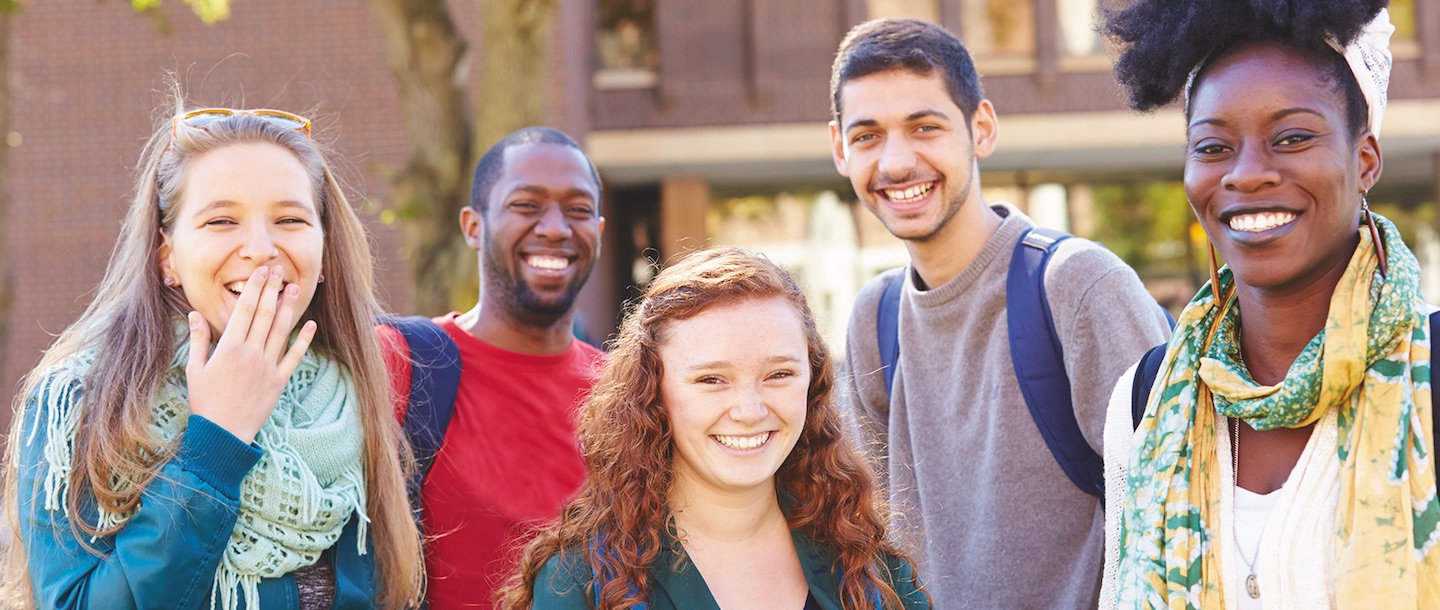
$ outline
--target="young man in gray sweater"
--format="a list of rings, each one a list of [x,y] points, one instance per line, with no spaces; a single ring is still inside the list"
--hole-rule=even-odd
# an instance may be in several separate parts
[[[936,608],[1075,609],[1095,607],[1103,561],[1103,514],[1100,499],[1076,487],[1056,461],[1026,406],[1012,363],[1006,316],[1006,276],[1016,244],[1033,223],[1013,206],[982,200],[978,162],[994,151],[999,133],[995,109],[984,97],[972,61],[960,41],[941,27],[923,21],[886,19],[858,25],[841,44],[831,76],[833,155],[839,173],[849,178],[859,198],[908,249],[912,263],[869,282],[859,293],[847,333],[848,410],[860,439],[881,472],[890,497],[895,537],[917,556]],[[1100,455],[1106,405],[1117,378],[1149,348],[1168,339],[1168,320],[1131,269],[1109,251],[1086,239],[1062,240],[1046,268],[1044,283],[1081,434]],[[887,280],[896,273],[906,273],[899,301],[899,366],[888,395],[877,340],[877,306]]]

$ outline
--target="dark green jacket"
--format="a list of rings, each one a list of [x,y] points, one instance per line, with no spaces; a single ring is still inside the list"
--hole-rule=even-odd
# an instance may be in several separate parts
[[[574,549],[551,557],[537,574],[533,606],[535,610],[589,610],[594,608],[594,597],[589,585],[593,579],[593,571],[582,550]],[[674,545],[666,544],[650,573],[650,592],[646,610],[720,610],[701,575],[690,561],[682,561],[680,571],[673,570],[678,558],[672,549]],[[842,610],[838,589],[838,575],[832,570],[834,553],[815,544],[797,530],[792,530],[793,541],[812,596],[822,610]],[[885,561],[897,594],[904,603],[905,610],[929,610],[931,606],[927,595],[922,593],[911,563],[886,555]],[[776,610],[803,610],[796,608]]]

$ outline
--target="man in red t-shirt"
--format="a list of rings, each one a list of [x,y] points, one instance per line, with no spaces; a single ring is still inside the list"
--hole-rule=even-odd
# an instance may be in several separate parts
[[[600,215],[601,185],[595,168],[573,140],[556,129],[533,127],[512,133],[487,151],[476,166],[471,203],[461,211],[459,223],[469,246],[476,251],[481,269],[479,303],[466,313],[452,313],[433,319],[455,341],[461,356],[461,378],[454,409],[443,442],[422,487],[423,529],[426,537],[427,599],[431,610],[492,608],[494,592],[514,569],[531,526],[557,515],[560,507],[578,491],[586,476],[575,431],[576,409],[593,384],[603,353],[573,336],[574,300],[589,276],[598,255],[604,220]],[[398,332],[383,325],[380,330],[387,349],[392,385],[405,397],[410,386],[410,364]],[[406,404],[396,405],[402,419]]]

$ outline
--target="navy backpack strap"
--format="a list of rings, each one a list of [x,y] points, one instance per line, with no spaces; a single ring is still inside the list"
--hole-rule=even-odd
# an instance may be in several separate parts
[[[1008,273],[1006,291],[1009,340],[1015,374],[1030,413],[1051,452],[1068,477],[1083,491],[1103,498],[1104,481],[1103,461],[1083,436],[1075,415],[1069,380],[1064,366],[1063,352],[1046,297],[1044,282],[1045,268],[1060,242],[1070,237],[1067,233],[1036,227],[1023,235],[1015,249]]]
[[[405,434],[413,449],[417,467],[416,472],[406,484],[413,510],[418,514],[420,507],[420,487],[433,465],[452,415],[460,381],[461,363],[458,348],[447,332],[428,318],[421,316],[383,317],[381,322],[396,329],[406,340],[412,364],[408,405],[402,426]]]
[[[876,331],[887,396],[892,393],[893,382],[900,352],[898,329],[899,305],[900,297],[908,267],[888,279],[878,305]]]
[[[1429,314],[1431,350],[1432,420],[1432,436],[1437,437],[1432,440],[1432,465],[1440,474],[1440,465],[1433,456],[1440,454],[1440,392],[1436,391],[1435,378],[1437,374],[1436,361],[1436,352],[1437,332],[1440,327],[1440,309]]]
[[[1168,344],[1160,344],[1147,351],[1142,357],[1136,369],[1132,384],[1132,399],[1131,404],[1132,428],[1137,428],[1144,415],[1152,389],[1165,355]]]
[[[1137,368],[1132,389],[1132,427],[1137,427],[1143,417],[1145,408],[1165,352],[1166,345],[1162,344],[1151,349],[1142,358]],[[1432,455],[1440,454],[1440,392],[1434,391],[1436,380],[1432,379],[1432,435],[1437,436],[1433,440]],[[1436,373],[1436,352],[1434,346],[1440,326],[1440,309],[1429,314],[1430,335],[1432,344],[1432,378]]]

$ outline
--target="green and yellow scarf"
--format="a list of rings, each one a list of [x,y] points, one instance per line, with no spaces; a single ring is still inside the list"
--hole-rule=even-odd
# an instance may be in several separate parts
[[[1224,607],[1219,556],[1227,525],[1220,520],[1221,479],[1217,453],[1217,416],[1240,417],[1258,430],[1309,425],[1336,408],[1340,438],[1335,450],[1342,465],[1336,524],[1335,564],[1337,608],[1347,610],[1382,606],[1392,609],[1440,608],[1440,512],[1431,453],[1430,341],[1416,260],[1390,222],[1376,215],[1387,253],[1388,277],[1381,277],[1369,230],[1360,229],[1360,243],[1333,294],[1325,329],[1302,351],[1279,386],[1259,386],[1250,377],[1240,358],[1233,279],[1228,267],[1221,270],[1219,296],[1208,283],[1182,313],[1160,370],[1159,382],[1135,435],[1127,471],[1128,494],[1121,515],[1117,595],[1121,608],[1219,609]]]

